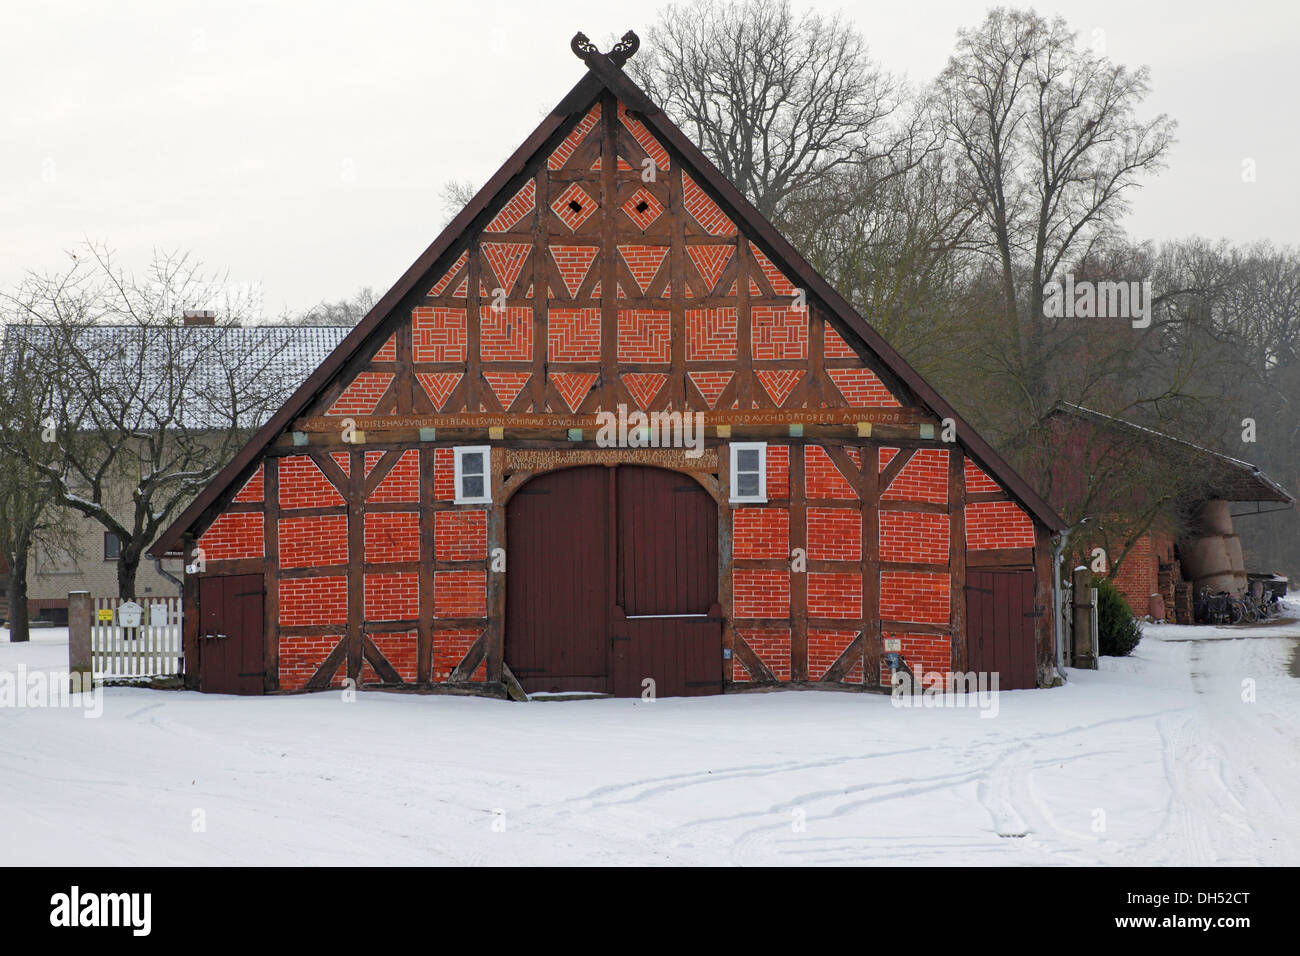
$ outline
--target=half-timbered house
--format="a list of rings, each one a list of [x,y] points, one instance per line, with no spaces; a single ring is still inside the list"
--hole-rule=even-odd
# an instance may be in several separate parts
[[[154,546],[156,555],[183,550],[192,565],[185,579],[187,684],[208,690],[259,694],[358,685],[488,693],[574,691],[631,695],[703,694],[777,685],[871,689],[888,683],[890,660],[917,673],[998,671],[1002,688],[1041,685],[1054,665],[1050,543],[1062,520],[800,256],[621,70],[635,37],[605,54],[574,38],[588,69],[576,86],[335,351]],[[703,432],[668,448],[658,425],[670,414],[701,413]],[[602,414],[622,411],[627,428],[611,429]]]

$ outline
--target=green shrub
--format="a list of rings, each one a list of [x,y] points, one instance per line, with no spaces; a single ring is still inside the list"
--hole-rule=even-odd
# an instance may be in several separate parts
[[[1141,628],[1122,594],[1109,578],[1099,578],[1092,581],[1098,592],[1098,613],[1099,653],[1104,656],[1128,656],[1141,640]]]

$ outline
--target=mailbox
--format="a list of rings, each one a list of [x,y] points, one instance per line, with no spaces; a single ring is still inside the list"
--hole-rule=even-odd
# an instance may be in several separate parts
[[[142,621],[143,607],[137,603],[129,601],[119,605],[117,609],[118,625],[123,628],[138,628]]]

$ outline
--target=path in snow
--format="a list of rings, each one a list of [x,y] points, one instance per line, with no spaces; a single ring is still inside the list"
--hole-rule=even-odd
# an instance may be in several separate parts
[[[1300,863],[1300,759],[1300,681],[1288,674],[1300,623],[1260,629],[1151,627],[1132,659],[1105,659],[1099,672],[1070,671],[1070,684],[1057,690],[1003,692],[994,719],[971,709],[903,709],[879,695],[789,692],[657,701],[603,700],[528,705],[481,699],[365,693],[349,704],[336,692],[291,697],[237,698],[123,688],[105,691],[103,718],[90,721],[78,710],[0,708],[0,864],[196,863],[428,863],[1155,864]],[[66,632],[40,632],[29,646],[0,643],[0,672],[65,666]],[[1255,703],[1242,701],[1242,680],[1254,681]]]

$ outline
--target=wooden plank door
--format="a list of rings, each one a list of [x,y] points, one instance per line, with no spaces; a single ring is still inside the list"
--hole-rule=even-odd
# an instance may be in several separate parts
[[[511,498],[507,508],[508,567],[504,659],[527,692],[595,691],[610,692],[608,623],[611,550],[609,509],[610,489],[609,470],[603,467],[580,467],[552,472],[532,479]]]
[[[1034,602],[1034,572],[1030,570],[973,570],[968,570],[966,591],[967,613],[968,668],[976,672],[999,673],[999,689],[1031,689],[1036,685],[1033,623],[1036,613]]]
[[[717,505],[700,485],[685,475],[660,469],[622,465],[618,470],[616,485],[617,543],[616,603],[613,628],[614,694],[621,697],[640,697],[649,677],[657,697],[693,696],[722,692],[722,621],[718,603]]]
[[[200,625],[199,634],[199,689],[204,692],[246,695],[262,694],[264,687],[263,626],[264,600],[262,575],[231,575],[201,578],[199,600]]]

